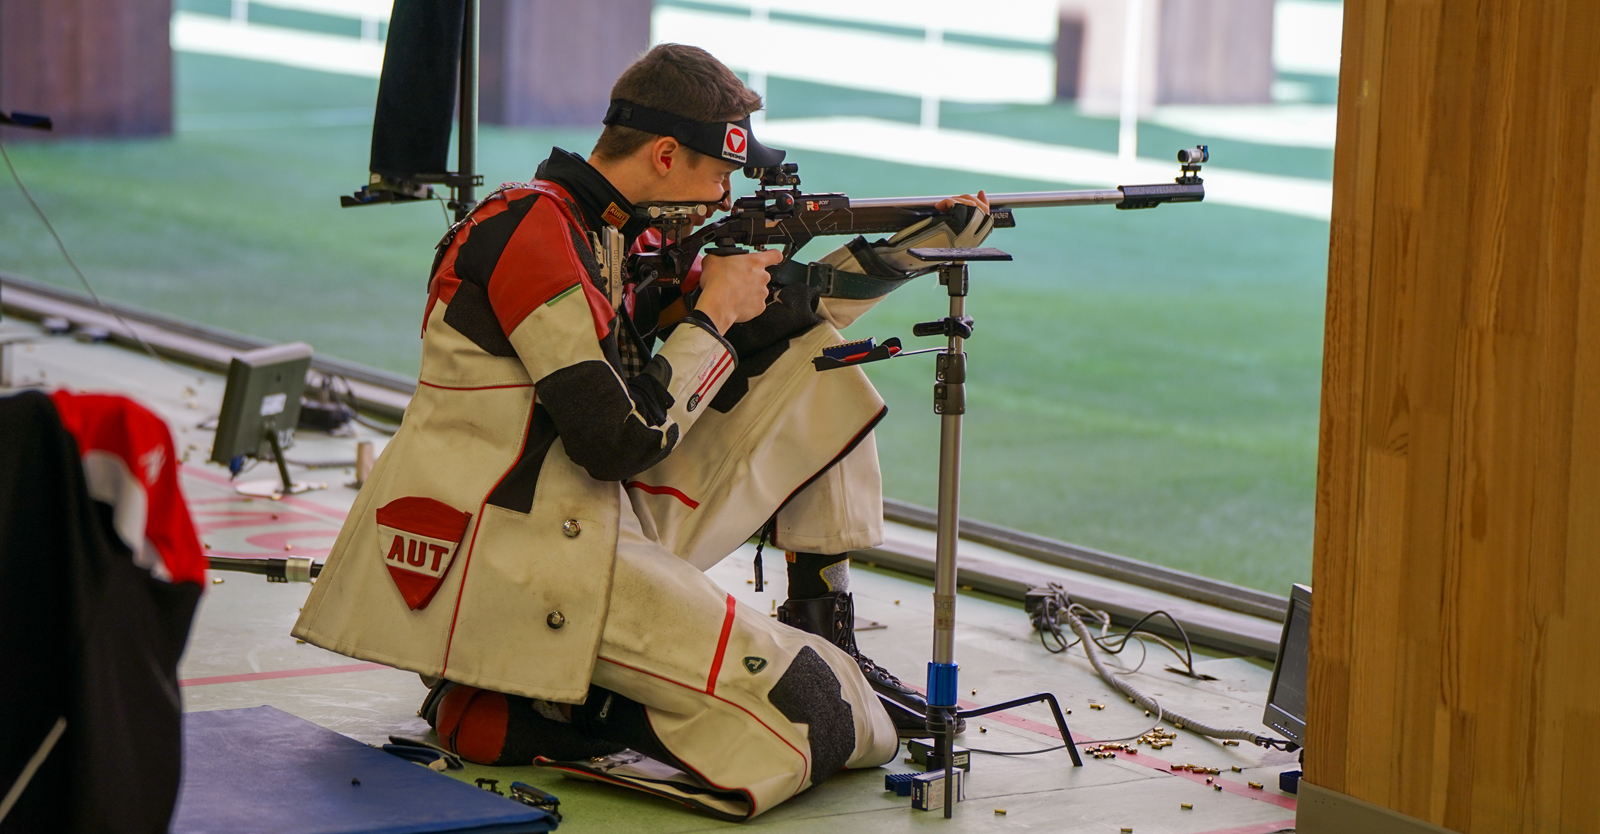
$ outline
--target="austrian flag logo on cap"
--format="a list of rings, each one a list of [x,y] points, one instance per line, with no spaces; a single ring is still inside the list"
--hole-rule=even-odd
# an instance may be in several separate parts
[[[426,607],[439,588],[453,561],[471,518],[470,514],[458,511],[435,499],[416,497],[402,497],[377,510],[378,549],[387,569],[408,606],[413,610]]]
[[[724,158],[743,163],[747,158],[748,135],[745,129],[735,124],[727,123],[722,152]]]

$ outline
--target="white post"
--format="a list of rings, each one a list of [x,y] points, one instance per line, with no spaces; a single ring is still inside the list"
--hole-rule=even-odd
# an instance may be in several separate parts
[[[935,130],[939,127],[940,109],[940,99],[936,90],[925,86],[922,96],[920,127],[925,130]],[[940,59],[943,42],[943,27],[938,25],[929,25],[926,29],[926,66],[930,68],[943,66]],[[926,72],[923,76],[926,84],[932,84],[937,72]]]
[[[244,25],[248,23],[248,0],[232,0],[231,7],[231,22],[236,25]]]
[[[761,97],[764,103],[764,109],[751,114],[752,127],[763,124],[766,115],[767,83],[768,76],[765,63],[765,51],[756,50],[757,59],[750,71],[750,89]],[[767,25],[770,19],[768,3],[759,1],[751,3],[751,14],[753,37],[756,42],[764,44],[767,42]]]
[[[1118,155],[1120,163],[1131,164],[1137,159],[1137,136],[1139,100],[1139,78],[1142,61],[1142,15],[1144,0],[1126,0],[1122,75]]]

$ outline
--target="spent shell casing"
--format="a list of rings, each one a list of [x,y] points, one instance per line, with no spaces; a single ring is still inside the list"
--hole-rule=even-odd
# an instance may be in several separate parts
[[[1259,790],[1264,788],[1263,787],[1262,783],[1252,781],[1247,783],[1250,788]]]
[[[1235,765],[1231,768],[1233,772],[1242,773],[1242,767]]]
[[[1183,810],[1192,810],[1194,806],[1190,803],[1182,803],[1179,807]]]

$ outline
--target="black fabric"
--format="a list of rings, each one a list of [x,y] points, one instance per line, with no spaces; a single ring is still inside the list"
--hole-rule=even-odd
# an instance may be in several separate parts
[[[603,124],[627,127],[658,135],[668,136],[693,149],[708,156],[758,168],[779,165],[786,155],[785,151],[769,148],[758,142],[751,131],[751,121],[748,115],[740,119],[731,121],[700,122],[680,115],[654,109],[622,100],[612,100]],[[741,153],[730,153],[725,141],[729,125],[734,125],[743,130],[746,141]]]
[[[841,562],[848,561],[848,554],[823,554],[803,552],[794,552],[792,561],[787,562],[788,587],[787,592],[790,599],[805,600],[823,597],[832,591],[822,575],[822,571]]]
[[[464,282],[471,282],[487,290],[495,268],[508,242],[540,194],[533,193],[508,202],[506,210],[472,225],[470,234],[458,249],[454,265],[455,275]]]
[[[670,380],[670,365],[657,356],[646,367],[645,372],[626,380],[635,407],[648,425],[652,427],[660,426],[666,422],[668,410],[675,402],[662,378]]]
[[[3,832],[166,832],[181,775],[180,707],[176,669],[200,593],[198,585],[161,583],[135,564],[109,524],[109,511],[89,498],[75,441],[63,427],[51,401],[41,393],[27,392],[0,401],[0,515],[0,670],[0,785],[10,786],[60,715],[69,721],[66,732],[0,828]]]
[[[818,784],[844,767],[854,749],[856,741],[852,708],[841,696],[841,684],[831,668],[811,647],[804,647],[795,657],[778,682],[768,694],[768,699],[791,723],[807,725],[811,759],[811,784]]]
[[[536,383],[538,398],[548,411],[569,457],[599,481],[623,481],[663,460],[679,440],[679,432],[675,424],[665,431],[645,425],[634,412],[635,406],[628,393],[630,389],[617,385],[615,372],[605,361],[590,360],[559,369]]]
[[[874,244],[868,243],[864,237],[858,235],[845,245],[865,274],[874,277],[895,280],[903,280],[916,274],[903,271],[884,260],[874,248]],[[886,241],[880,240],[878,245],[885,245]]]
[[[540,164],[536,172],[537,178],[551,181],[563,187],[572,197],[588,228],[597,230],[606,223],[602,216],[613,202],[630,218],[620,228],[628,245],[649,225],[645,219],[634,216],[634,206],[597,170],[577,154],[558,148],[552,148],[550,156]]]
[[[421,174],[449,172],[447,160],[455,109],[466,0],[395,0],[388,28],[372,134],[370,170],[391,178],[410,180]]]
[[[572,724],[580,732],[594,739],[620,745],[688,773],[695,773],[668,750],[651,725],[644,705],[602,687],[591,685],[585,703],[572,709]]]
[[[763,312],[754,318],[730,326],[724,336],[738,357],[752,356],[781,341],[786,341],[806,332],[824,320],[818,313],[819,295],[813,287],[801,285],[779,287],[770,297]]]
[[[443,318],[444,322],[470,340],[478,347],[491,355],[499,357],[517,357],[516,351],[506,336],[489,300],[487,292],[483,287],[473,281],[461,281],[447,306]]]
[[[751,380],[767,371],[788,348],[791,339],[806,332],[823,320],[817,312],[819,297],[815,288],[802,285],[779,287],[762,313],[753,319],[733,325],[728,330],[725,340],[741,360],[710,404],[710,408],[725,414],[736,406],[748,392]]]
[[[526,514],[531,512],[539,473],[549,449],[558,436],[555,424],[544,407],[536,401],[530,419],[521,454],[517,462],[490,494],[487,499],[488,504]]]

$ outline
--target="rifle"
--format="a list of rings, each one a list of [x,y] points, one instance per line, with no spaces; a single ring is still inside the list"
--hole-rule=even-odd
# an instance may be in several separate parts
[[[770,168],[745,168],[746,176],[761,182],[755,194],[735,200],[728,215],[695,230],[695,223],[708,216],[716,206],[704,203],[643,205],[634,210],[662,233],[664,243],[658,251],[630,254],[622,265],[623,280],[639,289],[657,283],[672,286],[680,284],[700,253],[719,256],[747,253],[746,247],[784,246],[784,261],[792,260],[799,250],[817,236],[892,234],[939,213],[933,206],[945,197],[933,196],[852,200],[842,193],[802,193],[797,163],[786,163]],[[1015,227],[1015,209],[1057,206],[1111,205],[1124,210],[1153,208],[1162,204],[1203,201],[1205,194],[1200,168],[1209,158],[1207,145],[1178,151],[1181,172],[1173,183],[1119,186],[1112,189],[1004,193],[989,195],[994,228]]]

